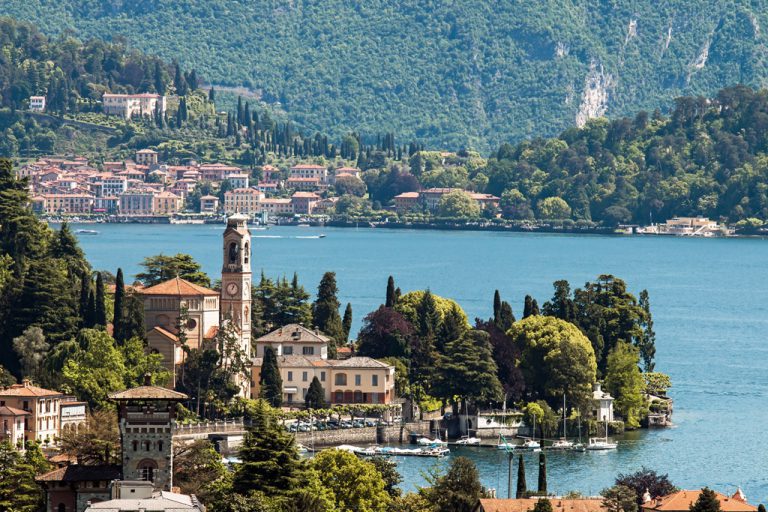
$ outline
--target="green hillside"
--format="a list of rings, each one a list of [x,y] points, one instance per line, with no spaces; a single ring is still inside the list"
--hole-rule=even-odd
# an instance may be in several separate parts
[[[766,1],[754,0],[668,0],[604,1],[584,0],[539,2],[474,0],[371,0],[361,1],[249,0],[171,1],[151,0],[5,0],[3,14],[32,21],[47,33],[73,29],[81,37],[125,37],[130,45],[198,70],[214,84],[249,87],[269,103],[279,103],[297,124],[338,136],[352,130],[371,134],[392,131],[405,140],[417,138],[432,146],[459,147],[467,145],[486,151],[504,141],[558,133],[588,113],[613,117],[670,104],[674,96],[715,93],[721,87],[738,83],[762,86],[766,78]]]

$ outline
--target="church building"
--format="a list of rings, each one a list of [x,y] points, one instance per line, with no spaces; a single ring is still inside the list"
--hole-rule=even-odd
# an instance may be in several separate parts
[[[146,336],[149,348],[163,355],[164,363],[176,382],[178,366],[183,363],[185,354],[182,345],[181,332],[186,339],[186,346],[191,349],[200,348],[214,339],[223,322],[232,322],[240,340],[241,350],[250,355],[251,351],[251,241],[247,223],[248,217],[244,215],[233,215],[227,219],[227,226],[223,234],[221,292],[205,288],[178,277],[138,291],[143,300],[144,307]],[[241,382],[242,396],[249,396],[249,380],[244,378]],[[182,311],[184,315],[183,326],[181,321]]]

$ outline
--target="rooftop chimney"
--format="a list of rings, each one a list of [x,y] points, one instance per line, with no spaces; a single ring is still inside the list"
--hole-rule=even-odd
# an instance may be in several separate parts
[[[152,378],[151,373],[146,373],[144,376],[144,385],[146,386],[150,386],[152,385],[151,378]]]

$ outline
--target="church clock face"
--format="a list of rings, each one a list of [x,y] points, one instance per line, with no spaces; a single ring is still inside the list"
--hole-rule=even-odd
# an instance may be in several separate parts
[[[234,283],[229,283],[226,288],[227,293],[232,297],[237,296],[239,289],[239,288],[238,284]]]

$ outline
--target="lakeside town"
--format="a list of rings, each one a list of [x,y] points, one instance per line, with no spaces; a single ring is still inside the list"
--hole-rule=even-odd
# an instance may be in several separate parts
[[[581,236],[498,236],[494,233],[411,233],[411,229],[509,231],[706,238],[768,235],[766,114],[768,91],[695,83],[729,45],[731,17],[724,17],[687,69],[686,87],[705,92],[634,112],[613,110],[619,73],[610,62],[580,62],[592,50],[551,31],[564,15],[536,21],[534,39],[499,15],[505,7],[479,5],[454,13],[433,5],[356,6],[341,24],[343,6],[292,4],[254,15],[214,1],[191,7],[173,2],[153,4],[154,14],[172,6],[175,22],[144,23],[158,34],[142,46],[112,25],[114,14],[137,35],[143,5],[73,5],[46,6],[71,25],[48,37],[28,23],[0,16],[0,512],[765,512],[766,485],[759,475],[763,444],[743,442],[763,424],[764,381],[733,377],[733,372],[760,376],[761,343],[761,240],[714,243],[702,260],[698,244]],[[396,11],[413,13],[421,25],[397,36],[402,44],[417,36],[452,49],[437,60],[452,75],[433,80],[418,69],[423,56],[409,55],[408,72],[373,74],[324,113],[310,109],[333,97],[363,63],[359,56],[338,72],[337,24],[351,35],[357,18],[385,17],[387,30],[395,33]],[[273,16],[277,37],[261,38],[259,48],[288,40],[278,18],[302,20],[301,36],[302,80],[316,97],[309,108],[291,91],[288,47],[269,65],[283,85],[280,90],[236,74],[241,63],[190,55],[173,26],[194,9],[194,19],[178,23],[211,49],[223,41],[248,59],[252,18]],[[490,84],[512,82],[504,66],[481,63],[525,43],[529,56],[515,59],[517,75],[527,57],[558,71],[567,91],[547,90],[570,120],[561,125],[537,98],[493,97]],[[492,8],[513,39],[491,38],[503,51],[485,49],[478,7]],[[621,65],[648,36],[648,19],[630,19],[622,48]],[[364,233],[355,251],[338,230],[326,241],[323,226],[407,229]],[[373,90],[391,106],[360,123],[362,97]],[[167,229],[138,228],[108,229],[100,223],[213,224],[199,229]],[[82,32],[75,19],[82,15],[110,27],[112,42]],[[215,61],[229,78],[222,85],[185,64]],[[669,29],[661,57],[681,53],[675,20],[659,20]],[[172,63],[142,51],[177,37]],[[527,125],[512,133],[492,118],[511,111]],[[412,113],[385,120],[408,95]],[[320,228],[285,237],[282,225]],[[236,28],[218,25],[232,10],[238,16]],[[380,50],[395,51],[371,23]],[[751,12],[739,12],[746,27],[760,27]],[[441,108],[424,111],[433,87]],[[452,63],[469,64],[472,76],[454,72]],[[334,52],[330,65],[310,48]],[[335,14],[331,27],[318,24],[326,12]],[[317,85],[327,65],[335,77]],[[540,68],[534,81],[553,81]],[[638,83],[622,75],[622,89]],[[702,280],[700,268],[718,269]],[[466,102],[480,115],[461,112]],[[206,41],[209,26],[221,31]]]

